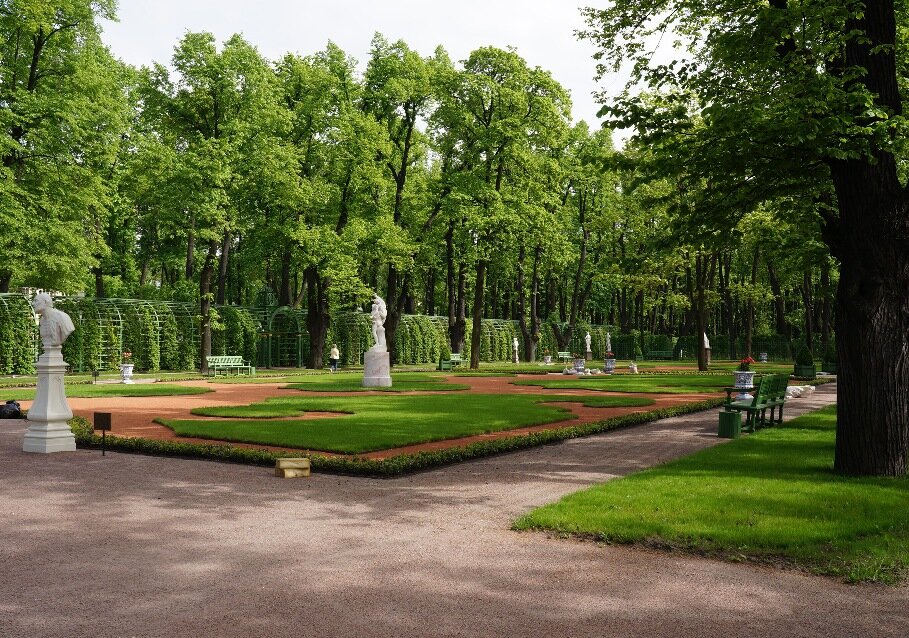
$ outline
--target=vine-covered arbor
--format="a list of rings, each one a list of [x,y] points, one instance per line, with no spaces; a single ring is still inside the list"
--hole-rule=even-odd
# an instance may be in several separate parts
[[[34,372],[34,365],[39,353],[39,343],[37,327],[37,319],[32,309],[28,298],[20,294],[2,293],[0,297],[0,374],[30,374]]]

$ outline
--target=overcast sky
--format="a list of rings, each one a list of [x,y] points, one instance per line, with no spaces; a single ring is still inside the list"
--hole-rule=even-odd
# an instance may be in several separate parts
[[[211,31],[220,42],[239,32],[271,60],[290,52],[307,55],[322,49],[330,39],[365,66],[372,37],[377,30],[391,41],[403,39],[410,47],[428,56],[441,44],[455,61],[460,61],[479,46],[513,47],[530,65],[548,69],[556,80],[571,92],[574,120],[583,119],[596,128],[598,105],[590,94],[600,87],[593,80],[595,66],[592,57],[594,49],[587,41],[578,41],[573,32],[583,26],[579,7],[597,3],[578,0],[465,0],[442,2],[407,0],[332,0],[315,2],[310,0],[119,0],[118,23],[104,23],[104,39],[116,56],[135,66],[156,62],[169,63],[175,43],[188,31]],[[615,91],[622,87],[614,80],[605,86]]]

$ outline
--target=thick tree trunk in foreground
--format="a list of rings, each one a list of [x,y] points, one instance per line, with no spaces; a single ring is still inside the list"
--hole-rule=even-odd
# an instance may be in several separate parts
[[[838,200],[839,218],[829,221],[825,237],[841,263],[836,309],[838,364],[838,421],[834,468],[840,473],[860,475],[905,476],[909,467],[909,193],[899,180],[894,156],[888,151],[876,151],[872,159],[829,162]],[[846,23],[846,30],[863,32],[868,38],[850,38],[845,49],[845,68],[859,67],[868,70],[860,79],[881,106],[898,117],[902,112],[896,65],[896,16],[892,0],[866,3],[864,12]]]

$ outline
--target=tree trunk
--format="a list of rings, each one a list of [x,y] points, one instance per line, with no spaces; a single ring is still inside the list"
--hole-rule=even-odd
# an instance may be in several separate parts
[[[485,277],[487,264],[483,259],[477,261],[475,275],[474,306],[472,310],[473,319],[471,341],[471,353],[470,368],[475,370],[479,368],[480,356],[480,344],[481,340],[483,301]]]
[[[804,313],[804,341],[809,350],[813,351],[814,341],[814,311],[813,288],[812,275],[810,267],[803,272],[803,279],[801,289]]]
[[[318,270],[314,267],[306,268],[305,275],[307,294],[307,315],[306,320],[310,345],[307,367],[314,369],[322,369],[325,343],[331,320],[329,309],[328,294],[330,280],[319,276]]]
[[[454,248],[453,241],[454,226],[450,223],[446,236],[446,261],[447,265],[446,276],[447,305],[450,347],[452,352],[462,354],[466,329],[466,273],[464,264],[458,264],[456,278],[455,273]]]
[[[191,216],[191,223],[187,238],[187,248],[185,264],[185,280],[192,280],[194,273],[194,262],[195,240],[194,227],[195,217]]]
[[[785,336],[787,340],[791,337],[788,323],[786,319],[785,305],[780,282],[772,262],[768,259],[767,266],[768,276],[773,296],[775,315],[775,326],[777,334]]]
[[[290,306],[292,302],[292,294],[291,289],[292,285],[291,276],[291,269],[292,255],[290,249],[286,249],[282,252],[281,259],[281,269],[280,274],[278,304],[280,306]]]
[[[746,356],[753,357],[752,348],[753,350],[753,336],[755,312],[753,295],[757,282],[758,272],[760,257],[760,244],[755,249],[754,256],[752,262],[751,277],[750,281],[751,285],[750,293],[747,301],[746,314],[745,341],[744,348]]]
[[[12,273],[9,271],[0,271],[0,293],[8,293],[11,280]]]
[[[820,319],[821,337],[821,341],[825,348],[829,344],[831,332],[831,296],[830,265],[826,260],[822,266],[820,283],[822,297]]]
[[[428,269],[425,287],[424,302],[424,311],[426,315],[433,316],[436,314],[435,299],[436,275],[436,267],[433,266]]]
[[[208,374],[207,357],[211,355],[212,340],[211,329],[211,306],[212,302],[211,287],[211,280],[214,268],[214,262],[217,252],[217,241],[210,240],[203,268],[200,274],[200,303],[201,325],[200,354],[200,370],[203,375]]]
[[[94,276],[95,284],[95,298],[106,298],[102,267],[99,265],[91,269]]]
[[[221,252],[219,262],[219,268],[217,290],[217,304],[222,305],[226,304],[227,282],[227,277],[230,253],[231,238],[229,232],[225,232],[221,246]]]

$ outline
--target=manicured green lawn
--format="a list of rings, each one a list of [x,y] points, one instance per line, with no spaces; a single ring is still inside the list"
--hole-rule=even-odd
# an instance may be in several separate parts
[[[389,392],[420,391],[447,391],[468,389],[468,385],[446,383],[441,375],[408,372],[400,373],[392,372],[392,387],[374,387],[366,388],[362,386],[363,373],[339,373],[323,375],[304,376],[287,379],[289,383],[288,388],[300,390],[319,392],[359,392],[371,390]]]
[[[67,385],[65,389],[66,396],[72,398],[119,397],[139,397],[201,394],[211,392],[209,388],[194,386],[187,386],[172,384],[109,384],[91,385],[81,384],[71,386]],[[11,388],[0,390],[0,400],[4,401],[9,400],[25,401],[34,399],[36,388]]]
[[[510,382],[516,385],[532,385],[552,389],[577,389],[622,392],[659,393],[693,393],[718,392],[734,383],[733,375],[701,375],[693,374],[672,374],[666,375],[648,374],[642,375],[618,374],[579,378],[567,376],[560,378],[549,377],[538,379],[524,379]]]
[[[398,395],[335,397],[287,397],[273,398],[251,406],[195,409],[194,414],[241,418],[237,420],[210,421],[194,420],[158,420],[179,435],[344,453],[358,453],[554,422],[569,418],[569,410],[560,407],[539,405],[540,397],[525,395]],[[338,417],[309,420],[255,421],[248,419],[292,416],[307,411],[323,411],[344,413]]]
[[[706,450],[671,463],[582,491],[530,513],[514,523],[517,529],[537,528],[584,535],[608,542],[637,543],[712,554],[730,559],[780,562],[855,581],[897,582],[909,575],[909,479],[846,478],[832,473],[836,418],[834,408],[828,408],[774,428]]]

